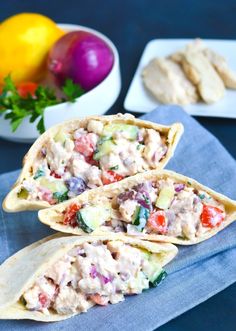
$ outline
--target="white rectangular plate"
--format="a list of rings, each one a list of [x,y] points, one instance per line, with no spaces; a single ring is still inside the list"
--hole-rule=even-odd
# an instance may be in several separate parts
[[[184,47],[189,42],[193,41],[193,39],[157,39],[151,41],[146,45],[139,64],[125,99],[124,104],[124,108],[129,111],[144,113],[151,111],[161,104],[147,92],[142,82],[141,74],[142,70],[149,62],[149,61],[155,57],[164,57]],[[236,90],[230,90],[226,89],[225,97],[216,103],[209,105],[202,102],[185,106],[182,106],[189,115],[216,117],[236,118]],[[236,41],[224,40],[210,40],[204,39],[203,41],[211,48],[226,58],[231,69],[236,71]]]

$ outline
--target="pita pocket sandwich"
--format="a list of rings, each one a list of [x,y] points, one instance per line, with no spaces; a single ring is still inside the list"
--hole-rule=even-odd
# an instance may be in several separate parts
[[[177,123],[170,126],[164,126],[150,122],[139,120],[128,114],[120,114],[112,116],[90,117],[65,122],[51,128],[38,138],[25,157],[22,171],[12,189],[3,202],[3,207],[5,211],[11,212],[46,208],[77,196],[86,190],[95,188],[113,183],[142,172],[152,169],[160,169],[164,167],[172,156],[183,131],[183,124]]]

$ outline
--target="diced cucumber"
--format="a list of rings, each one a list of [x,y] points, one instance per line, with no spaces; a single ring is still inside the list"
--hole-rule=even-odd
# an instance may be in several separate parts
[[[115,144],[111,141],[113,140],[105,140],[100,143],[98,143],[98,147],[96,153],[95,151],[94,157],[93,155],[94,160],[98,160],[103,156],[108,154],[112,151],[115,146]]]
[[[68,191],[64,192],[60,193],[62,192],[54,192],[53,194],[53,198],[57,200],[58,203],[60,203],[66,200],[68,200]]]
[[[66,133],[61,130],[55,135],[54,140],[55,142],[59,142],[63,144],[65,143],[66,139],[67,139],[69,138],[67,133]]]
[[[148,264],[144,270],[143,270],[146,275],[148,278],[152,287],[156,287],[166,276],[167,274],[163,269],[161,266],[160,262],[160,258],[158,255],[158,254],[153,253],[151,254],[150,254],[148,259]]]
[[[40,177],[39,180],[40,186],[47,188],[54,193],[58,192],[62,194],[63,193],[67,192],[68,190],[66,186],[63,181],[59,179],[55,179],[52,181],[49,180],[45,177]]]
[[[119,169],[119,165],[115,165],[117,166],[113,166],[108,169],[110,170],[118,170]]]
[[[17,194],[18,198],[23,199],[27,199],[29,195],[29,193],[25,188],[21,188],[21,189]]]
[[[166,271],[162,269],[159,273],[157,271],[154,277],[153,275],[153,279],[154,280],[150,281],[150,283],[152,287],[156,287],[159,284],[166,278],[167,274],[167,272]]]
[[[89,233],[93,232],[94,230],[103,224],[108,220],[110,219],[111,212],[109,208],[98,207],[94,206],[86,206],[78,211],[77,214],[77,222],[79,227],[81,227],[84,232]]]
[[[105,136],[112,137],[115,132],[125,132],[127,139],[132,140],[136,140],[138,135],[138,130],[139,130],[137,126],[126,124],[116,123],[112,123],[114,124],[108,124],[104,126],[102,135],[103,134]]]
[[[138,205],[140,206],[137,206],[133,216],[132,219],[132,224],[135,225],[138,231],[142,232],[145,226],[150,213],[148,209],[143,207],[143,206]]]
[[[174,197],[175,192],[173,187],[165,186],[160,191],[155,204],[157,208],[164,209],[170,208],[169,207]]]

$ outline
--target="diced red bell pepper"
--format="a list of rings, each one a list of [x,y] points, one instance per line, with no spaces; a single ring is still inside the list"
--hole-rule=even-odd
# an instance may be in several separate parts
[[[49,300],[46,294],[44,293],[40,293],[39,296],[39,301],[42,307],[44,308],[48,307],[49,303]]]
[[[60,179],[62,176],[58,174],[53,170],[50,172],[50,176],[53,176],[55,178]]]
[[[26,98],[29,96],[27,95],[34,96],[35,96],[35,92],[38,86],[39,85],[33,82],[22,82],[17,86],[17,90],[19,94],[22,98]]]
[[[93,153],[91,156],[87,157],[85,157],[85,161],[91,165],[98,166],[99,166],[99,162],[98,161],[93,159]]]
[[[214,206],[208,205],[203,205],[203,209],[200,219],[201,217],[201,222],[204,227],[214,228],[215,227],[220,226],[225,217],[225,212],[219,208]]]
[[[103,171],[102,175],[102,179],[103,185],[107,185],[121,180],[125,177],[121,175],[120,175],[117,173],[111,170],[107,170],[109,171]]]
[[[79,204],[73,203],[66,209],[64,217],[63,222],[65,225],[70,225],[74,227],[77,225],[76,220],[76,213],[80,208]]]
[[[75,151],[79,152],[80,153],[86,157],[92,157],[93,154],[95,150],[95,145],[93,137],[94,134],[93,133],[89,133],[81,136],[75,140]]]
[[[157,233],[164,234],[167,232],[167,224],[164,211],[156,211],[151,213],[148,219],[147,226],[148,228]]]

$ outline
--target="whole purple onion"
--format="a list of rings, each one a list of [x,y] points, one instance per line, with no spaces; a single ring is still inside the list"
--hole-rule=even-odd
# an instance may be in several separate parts
[[[56,42],[49,53],[48,64],[48,69],[54,76],[59,85],[63,85],[66,79],[72,79],[73,82],[80,85],[85,91],[89,91],[105,79],[111,70],[114,62],[114,55],[111,49],[103,39],[89,32],[83,31],[73,31],[68,33],[67,33]]]
[[[84,181],[81,177],[71,177],[70,179],[66,180],[66,185],[69,191],[68,196],[70,197],[79,195],[85,191],[87,187],[85,182]]]

